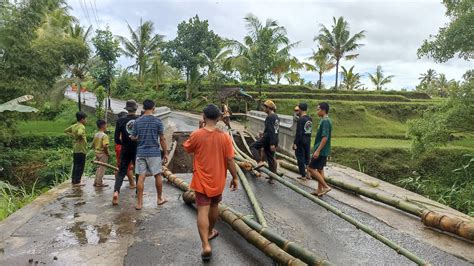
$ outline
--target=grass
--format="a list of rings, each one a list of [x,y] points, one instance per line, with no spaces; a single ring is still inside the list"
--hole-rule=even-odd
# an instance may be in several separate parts
[[[4,219],[17,210],[21,208],[35,199],[41,192],[37,190],[35,184],[29,189],[22,187],[16,187],[8,183],[9,182],[0,181],[0,206],[2,206],[0,209],[0,221]]]
[[[360,138],[338,137],[334,137],[331,144],[335,147],[359,148],[398,148],[409,149],[411,144],[410,140],[397,139],[375,138]]]

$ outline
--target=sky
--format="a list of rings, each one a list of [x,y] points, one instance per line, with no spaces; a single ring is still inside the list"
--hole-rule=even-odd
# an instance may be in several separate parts
[[[361,41],[363,45],[357,52],[359,56],[354,60],[346,61],[342,60],[341,65],[347,68],[354,66],[354,71],[362,75],[361,82],[369,88],[373,88],[368,78],[368,73],[374,73],[377,66],[381,66],[386,75],[394,75],[393,82],[387,86],[391,89],[414,89],[418,82],[419,75],[432,67],[438,73],[445,73],[448,79],[460,79],[466,70],[474,68],[474,63],[455,58],[441,65],[428,58],[418,59],[416,52],[425,38],[437,33],[439,28],[450,22],[445,15],[445,9],[440,0],[372,0],[368,1],[346,0],[319,0],[315,1],[303,0],[286,1],[276,0],[271,1],[217,0],[210,1],[198,0],[134,0],[68,0],[72,14],[77,17],[82,25],[92,25],[94,29],[109,26],[113,34],[129,37],[127,22],[134,29],[139,25],[140,19],[151,20],[154,24],[156,33],[164,35],[166,40],[171,40],[176,36],[177,24],[198,14],[201,19],[209,20],[210,29],[222,37],[242,41],[247,32],[243,18],[250,13],[254,14],[262,21],[273,19],[286,28],[290,42],[301,42],[291,53],[304,62],[318,46],[312,39],[319,33],[321,23],[330,29],[333,17],[343,16],[349,23],[351,34],[365,30],[366,38]],[[334,85],[335,69],[325,74],[323,82],[328,85]],[[318,73],[301,71],[303,78],[307,81],[317,81]],[[121,57],[118,63],[124,67],[131,65],[132,59]]]

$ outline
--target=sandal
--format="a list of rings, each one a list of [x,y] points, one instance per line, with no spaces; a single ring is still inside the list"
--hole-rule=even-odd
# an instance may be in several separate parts
[[[208,239],[209,241],[213,239],[214,239],[219,236],[219,232],[215,229],[214,230],[213,228],[212,233],[209,237]]]
[[[329,189],[325,189],[321,191],[318,195],[318,197],[321,197],[326,194],[332,190],[331,188],[327,188]]]
[[[209,262],[211,259],[212,255],[212,251],[208,251],[210,252],[205,252],[201,253],[201,257],[203,262]]]

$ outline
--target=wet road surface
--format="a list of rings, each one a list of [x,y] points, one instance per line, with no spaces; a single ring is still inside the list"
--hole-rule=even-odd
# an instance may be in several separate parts
[[[88,185],[81,189],[68,189],[19,227],[5,240],[0,251],[0,265],[54,264],[145,265],[170,264],[182,265],[201,264],[200,255],[200,242],[196,226],[196,214],[194,208],[183,203],[180,197],[181,191],[168,184],[164,184],[164,194],[169,202],[162,206],[156,206],[156,196],[152,178],[148,176],[145,187],[146,192],[143,210],[137,211],[133,208],[135,192],[124,183],[119,206],[111,206],[112,187],[97,189],[92,186],[92,179],[87,178]],[[335,215],[278,183],[274,185],[268,184],[265,179],[248,176],[249,182],[262,207],[269,226],[284,237],[296,242],[336,264],[343,265],[413,265],[412,262]],[[470,263],[438,249],[405,233],[400,232],[374,217],[336,200],[329,195],[323,199],[331,204],[421,257],[435,265],[470,265]],[[214,255],[211,264],[218,265],[271,265],[272,261],[261,252],[249,244],[226,224],[219,220],[217,227],[221,235],[213,241]],[[244,191],[241,187],[237,192],[225,191],[223,202],[244,214],[253,214]],[[196,128],[198,121],[178,114],[171,114],[170,125],[175,131],[188,131]],[[189,182],[191,178],[191,174],[182,174],[182,178]],[[113,185],[113,177],[108,176],[105,183]],[[310,189],[297,184],[308,192]]]

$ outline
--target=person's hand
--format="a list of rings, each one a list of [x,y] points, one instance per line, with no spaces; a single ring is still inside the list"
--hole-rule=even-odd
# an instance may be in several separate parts
[[[231,191],[236,191],[238,187],[238,180],[237,178],[233,178],[231,181],[230,186]]]
[[[199,128],[203,128],[205,125],[205,121],[204,120],[200,120],[199,123]]]
[[[168,154],[164,154],[162,161],[162,164],[166,164],[168,162],[169,158]]]
[[[296,150],[297,149],[297,145],[295,144],[293,144],[292,147],[293,150]]]
[[[317,150],[316,150],[313,155],[313,158],[316,159],[320,156],[320,152]]]
[[[276,150],[276,146],[275,145],[271,145],[270,148],[272,152],[275,152]]]

